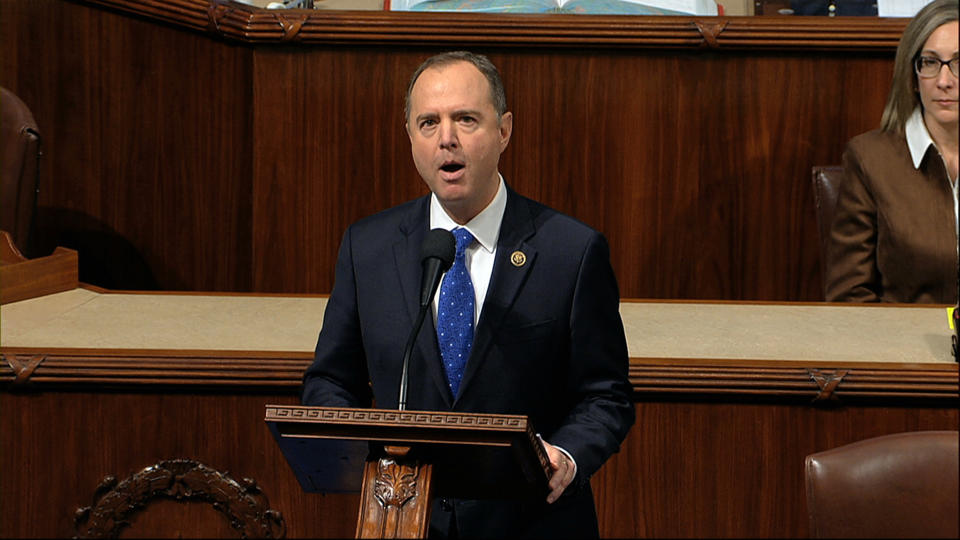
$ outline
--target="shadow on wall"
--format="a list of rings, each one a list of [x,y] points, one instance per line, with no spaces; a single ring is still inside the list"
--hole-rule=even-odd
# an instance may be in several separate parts
[[[40,255],[50,254],[58,245],[78,251],[79,281],[108,289],[123,290],[156,290],[160,288],[152,270],[143,256],[133,244],[104,223],[84,213],[64,208],[38,207],[35,224],[36,239],[35,252]]]

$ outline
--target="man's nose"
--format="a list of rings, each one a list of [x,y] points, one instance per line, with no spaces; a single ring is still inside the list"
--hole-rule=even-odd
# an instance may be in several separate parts
[[[443,149],[452,149],[458,147],[458,140],[455,123],[448,121],[443,121],[440,125],[439,133],[440,135],[439,139],[440,147]]]

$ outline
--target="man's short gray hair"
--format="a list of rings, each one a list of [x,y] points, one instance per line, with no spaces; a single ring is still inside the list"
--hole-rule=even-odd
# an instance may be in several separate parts
[[[453,51],[443,53],[430,57],[421,64],[412,75],[407,90],[405,104],[405,121],[409,120],[412,90],[420,75],[428,68],[438,68],[461,62],[467,62],[475,66],[485,77],[490,85],[491,101],[497,114],[498,123],[507,110],[506,97],[501,77],[497,68],[486,56],[466,51]]]

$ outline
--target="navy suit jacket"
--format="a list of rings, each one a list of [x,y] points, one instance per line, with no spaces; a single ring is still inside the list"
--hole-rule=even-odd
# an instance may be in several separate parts
[[[528,415],[545,441],[568,450],[578,465],[578,477],[567,491],[571,497],[584,492],[593,512],[588,479],[619,446],[634,420],[626,344],[619,308],[619,292],[609,258],[609,246],[601,234],[582,223],[509,190],[488,291],[477,323],[472,351],[465,368],[459,396],[452,396],[443,369],[432,316],[426,317],[410,359],[407,409]],[[327,305],[314,359],[304,376],[303,402],[308,405],[397,408],[403,350],[419,310],[422,242],[429,228],[429,195],[358,221],[345,232],[338,257],[334,287]],[[514,473],[509,455],[500,463],[487,463],[478,469],[477,478],[496,483]],[[510,255],[518,251],[526,255],[523,265],[512,264]],[[563,498],[552,506],[561,509]]]

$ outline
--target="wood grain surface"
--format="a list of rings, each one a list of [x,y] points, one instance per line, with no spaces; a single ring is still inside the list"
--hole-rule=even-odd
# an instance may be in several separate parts
[[[751,300],[820,300],[819,246],[809,172],[814,165],[838,163],[846,140],[877,125],[892,72],[893,52],[903,21],[851,18],[515,17],[307,11],[297,40],[268,37],[283,27],[275,14],[216,0],[13,1],[0,3],[0,82],[29,104],[45,138],[38,223],[44,248],[62,245],[80,251],[81,280],[110,288],[315,293],[330,292],[339,240],[348,223],[427,192],[413,166],[401,116],[408,75],[429,54],[464,46],[489,55],[502,71],[515,124],[513,141],[500,162],[509,185],[597,228],[608,236],[622,297]]]

